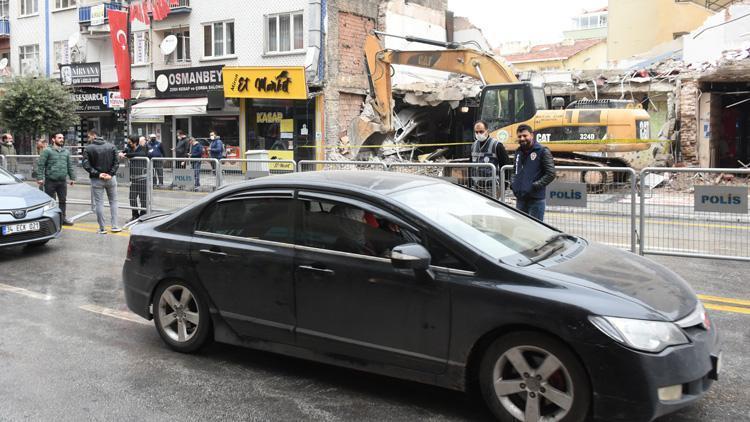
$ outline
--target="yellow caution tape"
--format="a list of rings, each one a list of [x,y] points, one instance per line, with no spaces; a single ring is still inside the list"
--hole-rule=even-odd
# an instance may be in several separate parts
[[[668,140],[635,139],[619,139],[615,140],[575,140],[545,141],[539,143],[543,145],[550,144],[570,145],[603,144],[619,144],[642,143],[668,143],[672,141]],[[470,145],[474,142],[451,142],[453,143],[409,144],[389,144],[386,148],[403,148],[426,147],[439,147],[463,145]],[[363,145],[358,147],[354,146],[331,145],[323,146],[309,146],[300,146],[297,148],[318,148],[333,149],[356,148],[381,148],[383,145]],[[508,141],[505,143],[516,144],[516,141]]]

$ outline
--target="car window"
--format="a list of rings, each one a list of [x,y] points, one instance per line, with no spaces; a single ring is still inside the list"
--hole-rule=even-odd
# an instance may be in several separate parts
[[[474,271],[475,269],[444,246],[436,241],[427,240],[425,246],[431,254],[431,265],[447,268],[468,271]]]
[[[293,243],[293,209],[294,201],[290,198],[241,198],[243,199],[226,200],[217,202],[208,207],[201,217],[197,227],[198,231],[234,236],[251,239],[255,239],[287,243]]]
[[[347,204],[315,200],[302,200],[303,208],[302,228],[298,234],[297,243],[305,246],[377,257],[389,258],[393,247],[407,243],[419,243],[420,239],[415,234],[384,217]]]
[[[14,176],[7,172],[1,168],[0,169],[0,184],[14,184],[18,183]]]

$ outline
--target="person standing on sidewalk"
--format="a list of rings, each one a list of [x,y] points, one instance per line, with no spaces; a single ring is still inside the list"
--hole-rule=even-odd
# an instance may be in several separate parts
[[[99,227],[98,234],[106,234],[104,214],[104,192],[106,191],[110,206],[111,220],[111,231],[114,233],[122,231],[117,222],[117,187],[116,174],[118,167],[118,154],[114,145],[101,138],[95,130],[90,130],[88,134],[91,143],[84,148],[82,166],[89,174],[91,185],[92,207],[96,214]]]
[[[190,141],[190,149],[189,158],[202,158],[203,148],[200,142],[195,139],[196,138],[191,137],[189,143]],[[191,166],[194,172],[194,189],[195,191],[199,190],[200,184],[200,172],[202,161],[191,161]]]
[[[224,145],[220,137],[215,131],[211,131],[209,135],[211,142],[209,146],[209,157],[220,161],[224,156]],[[215,174],[216,167],[216,163],[212,160],[210,163]]]
[[[189,147],[190,147],[188,138],[183,130],[177,130],[177,143],[175,149],[174,147],[175,158],[179,158],[178,159],[187,157],[189,152]],[[185,161],[177,161],[176,164],[176,168],[185,168]]]
[[[129,199],[132,210],[132,221],[147,213],[148,203],[147,181],[148,163],[147,161],[148,157],[146,141],[144,137],[139,138],[134,135],[128,136],[128,143],[124,151],[119,154],[119,158],[126,158],[129,160],[130,182]],[[137,201],[140,200],[140,207]]]
[[[13,143],[14,141],[12,134],[8,133],[2,134],[2,139],[0,142],[0,155],[6,156],[6,170],[13,174],[17,173],[16,157],[7,157],[17,155],[17,153]]]
[[[515,154],[514,174],[511,184],[511,188],[517,200],[516,208],[543,222],[546,205],[546,188],[555,178],[556,172],[553,157],[549,149],[535,141],[534,134],[530,126],[523,124],[518,126],[517,131],[519,147]]]
[[[149,158],[162,158],[166,156],[162,144],[157,139],[156,135],[152,133],[149,136],[149,140],[147,145],[148,155]],[[152,164],[154,171],[153,186],[163,186],[163,168],[164,162],[160,160],[152,160]]]
[[[472,184],[474,188],[486,194],[492,193],[492,185],[497,183],[499,172],[503,166],[510,162],[509,157],[503,144],[499,141],[490,137],[489,128],[488,124],[483,120],[477,120],[474,125],[474,140],[471,150],[471,162],[477,164],[490,164],[494,165],[497,173],[494,173],[489,167],[471,168],[470,173]]]
[[[69,151],[63,147],[65,142],[63,133],[56,133],[53,138],[53,144],[41,152],[37,161],[36,177],[38,185],[44,188],[44,192],[48,195],[53,198],[57,197],[58,205],[62,212],[63,222],[64,225],[73,225],[73,222],[66,217],[66,205],[67,187],[68,177],[70,180],[69,182],[72,187],[76,178]]]

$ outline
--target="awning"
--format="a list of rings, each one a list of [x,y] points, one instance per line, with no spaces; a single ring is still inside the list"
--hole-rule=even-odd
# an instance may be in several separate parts
[[[208,101],[207,97],[199,98],[187,98],[165,99],[152,99],[136,104],[131,107],[131,116],[135,117],[142,116],[167,115],[205,115]]]
[[[107,89],[118,88],[119,86],[118,82],[101,82],[103,83],[71,85],[73,86],[70,86],[75,89],[78,88],[94,88]]]

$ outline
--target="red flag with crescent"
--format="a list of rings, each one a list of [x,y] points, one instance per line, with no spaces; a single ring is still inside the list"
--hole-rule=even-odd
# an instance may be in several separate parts
[[[120,93],[123,99],[131,99],[131,70],[128,29],[128,19],[127,12],[114,10],[110,9],[108,12],[111,37]]]

